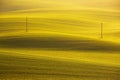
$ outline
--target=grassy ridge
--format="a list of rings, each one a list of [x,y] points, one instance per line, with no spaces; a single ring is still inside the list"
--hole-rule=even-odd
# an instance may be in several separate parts
[[[53,50],[68,51],[79,51],[94,52],[118,52],[119,54],[120,50],[120,45],[113,43],[103,41],[99,41],[97,40],[79,37],[78,39],[74,39],[62,37],[54,36],[43,36],[35,37],[31,35],[29,36],[16,36],[4,37],[0,37],[3,39],[0,39],[0,45],[1,43],[0,47],[3,48],[11,48],[20,49],[18,48],[23,49],[38,49]]]
[[[6,36],[2,36],[0,40],[0,73],[1,71],[0,78],[3,79],[10,79],[10,80],[14,79],[18,79],[18,78],[23,80],[26,79],[30,79],[34,80],[35,79],[46,80],[50,80],[50,79],[54,80],[58,79],[69,80],[92,80],[96,79],[101,80],[108,80],[106,79],[112,80],[117,79],[120,77],[118,75],[120,74],[119,71],[119,45],[110,43],[108,42],[100,41],[92,39],[80,37],[70,36],[72,35],[50,34],[46,33],[38,34],[32,33],[26,34],[15,34],[12,36],[10,35]]]

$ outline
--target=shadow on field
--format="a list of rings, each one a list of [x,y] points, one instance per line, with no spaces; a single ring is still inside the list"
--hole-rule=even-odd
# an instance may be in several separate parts
[[[33,49],[38,49],[53,50],[61,50],[65,51],[63,50],[70,51],[91,51],[106,52],[120,52],[120,45],[115,44],[107,42],[94,40],[81,38],[81,39],[78,40],[74,39],[61,38],[57,37],[10,37],[12,38],[0,39],[0,47],[3,48],[18,48]]]

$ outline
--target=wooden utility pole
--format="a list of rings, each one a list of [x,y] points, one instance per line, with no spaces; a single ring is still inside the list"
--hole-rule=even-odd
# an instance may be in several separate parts
[[[103,23],[101,23],[101,31],[100,36],[101,34],[101,40],[103,37]]]
[[[26,15],[26,32],[28,32],[28,19]]]

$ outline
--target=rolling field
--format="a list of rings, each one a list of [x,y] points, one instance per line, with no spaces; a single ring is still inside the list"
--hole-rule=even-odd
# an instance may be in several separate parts
[[[35,2],[26,0],[27,1],[19,0],[11,0],[11,3],[14,2],[13,4],[4,7],[5,3],[10,3],[6,0],[6,2],[0,2],[3,4],[2,9],[0,7],[0,80],[119,80],[120,78],[120,20],[120,15],[119,6],[117,0],[106,0],[105,2],[101,0],[102,5],[90,5],[90,3],[97,4],[100,2],[98,0],[92,1],[87,0],[87,1],[75,0],[74,2],[71,0],[60,0],[62,1],[57,0],[53,0],[49,1],[50,0],[43,1],[43,0]],[[109,2],[106,6],[105,4]],[[116,5],[115,2],[116,1]]]

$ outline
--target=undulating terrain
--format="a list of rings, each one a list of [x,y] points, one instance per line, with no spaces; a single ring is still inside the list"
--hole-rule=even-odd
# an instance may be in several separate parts
[[[120,13],[119,0],[74,0],[35,0],[4,0],[0,2],[0,80],[119,80],[120,78]]]

